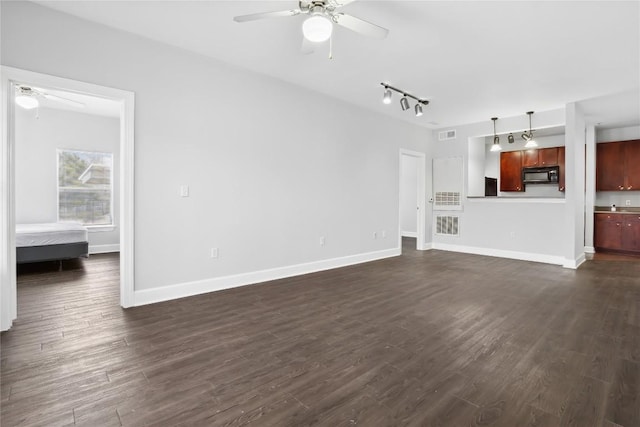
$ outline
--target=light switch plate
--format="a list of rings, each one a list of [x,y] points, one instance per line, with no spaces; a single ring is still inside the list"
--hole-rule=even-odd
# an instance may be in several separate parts
[[[189,186],[187,185],[181,185],[180,188],[180,196],[183,197],[189,197]]]

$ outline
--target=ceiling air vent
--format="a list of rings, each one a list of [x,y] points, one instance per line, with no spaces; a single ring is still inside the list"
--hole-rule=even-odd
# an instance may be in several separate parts
[[[456,138],[456,130],[445,130],[447,131],[443,131],[439,132],[439,141],[442,141],[454,139]]]

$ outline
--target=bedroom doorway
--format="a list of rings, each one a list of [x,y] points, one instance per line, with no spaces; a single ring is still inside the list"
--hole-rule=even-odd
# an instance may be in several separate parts
[[[120,252],[120,256],[110,257],[119,268],[119,293],[120,305],[126,308],[134,305],[133,262],[133,93],[115,89],[2,66],[3,125],[2,146],[3,178],[2,183],[2,223],[0,229],[1,243],[0,330],[8,330],[17,315],[17,256],[24,260],[25,250],[16,251],[16,236],[16,223],[37,223],[65,221],[76,221],[84,224],[88,236],[88,254]],[[17,105],[16,98],[25,94],[28,109]],[[60,170],[69,172],[69,179],[60,179]],[[71,255],[78,253],[77,244],[71,242]],[[34,173],[46,174],[46,178],[32,179]],[[27,252],[27,256],[45,257],[49,255]],[[61,241],[55,248],[65,247],[66,243]]]
[[[426,192],[425,194],[426,185],[425,181],[426,157],[424,153],[401,149],[399,161],[400,166],[399,189],[399,225],[398,229],[399,241],[399,247],[402,251],[402,245],[403,237],[410,239],[415,239],[415,248],[418,250],[426,250],[425,235],[426,213]]]

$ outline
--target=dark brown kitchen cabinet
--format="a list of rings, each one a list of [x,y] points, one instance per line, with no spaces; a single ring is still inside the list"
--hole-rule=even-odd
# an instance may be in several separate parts
[[[554,166],[559,164],[558,155],[558,147],[554,147],[550,148],[544,148],[538,150],[539,154],[539,166]]]
[[[640,214],[633,214],[595,213],[594,245],[596,249],[640,253]]]
[[[559,174],[558,187],[559,191],[565,191],[565,147],[563,146],[557,148],[557,157],[559,169]]]
[[[558,165],[558,147],[553,147],[551,148],[533,149],[525,150],[523,160],[523,167],[549,166],[553,166]]]
[[[523,151],[513,151],[511,152],[500,152],[500,191],[507,192],[524,191],[524,187],[522,183],[522,175],[521,173],[523,161]]]
[[[640,190],[640,140],[631,140],[619,142],[601,143],[596,145],[596,189],[599,191],[635,191]]]

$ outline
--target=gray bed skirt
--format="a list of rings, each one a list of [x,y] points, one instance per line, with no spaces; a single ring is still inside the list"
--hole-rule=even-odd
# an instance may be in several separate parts
[[[28,263],[64,260],[82,257],[88,257],[88,242],[79,242],[77,243],[59,244],[42,246],[20,247],[16,247],[16,259],[18,264],[23,263]]]

